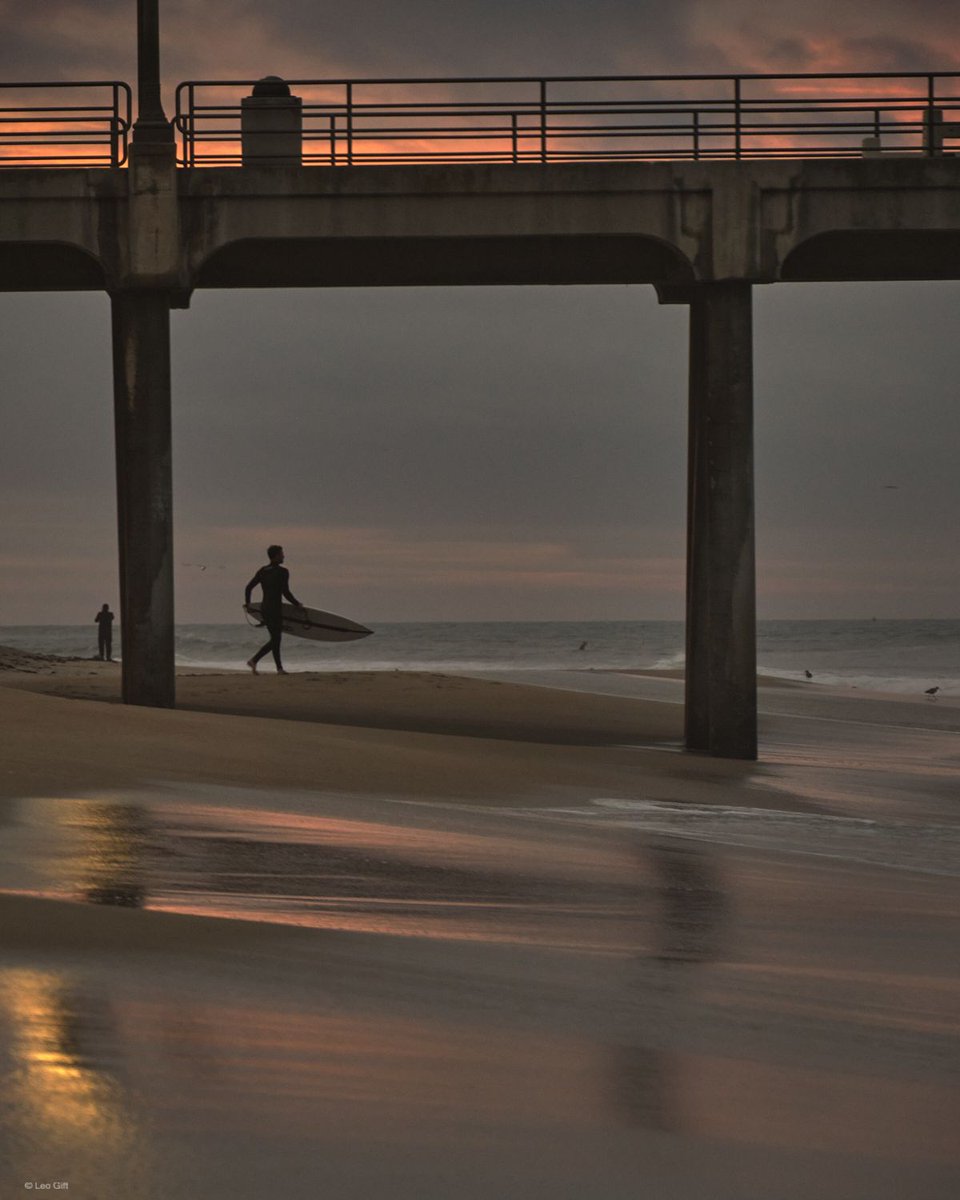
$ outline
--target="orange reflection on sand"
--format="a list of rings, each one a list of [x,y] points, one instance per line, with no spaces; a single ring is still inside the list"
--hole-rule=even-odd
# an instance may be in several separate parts
[[[328,909],[308,907],[292,912],[286,899],[275,908],[237,896],[235,904],[229,907],[214,902],[164,899],[149,903],[149,910],[187,915],[259,922],[314,929],[453,942],[508,946],[526,946],[560,950],[572,950],[594,957],[619,957],[637,952],[636,938],[619,927],[614,931],[602,930],[598,923],[591,923],[578,935],[567,922],[561,926],[545,920],[535,924],[529,904],[511,906],[470,903],[459,906],[446,902],[408,902],[391,906],[381,911],[348,911],[334,899]],[[562,915],[567,911],[559,908],[540,913],[542,917]],[[568,911],[571,917],[583,916],[583,906]]]
[[[449,865],[482,863],[552,877],[560,871],[593,878],[608,878],[622,866],[620,858],[602,849],[594,851],[579,845],[567,856],[559,850],[545,863],[540,840],[532,833],[526,843],[519,832],[508,838],[489,834],[481,835],[386,822],[366,821],[258,808],[218,807],[168,801],[156,809],[156,817],[178,832],[170,817],[178,817],[189,836],[248,840],[253,833],[272,843],[303,843],[377,851],[402,851],[413,860],[421,857]]]
[[[110,1078],[86,1063],[73,1027],[75,1016],[68,981],[54,972],[15,969],[0,971],[0,1008],[4,1024],[9,1024],[13,1070],[9,1073],[4,1091],[29,1120],[59,1138],[68,1130],[121,1147],[130,1138],[129,1119],[124,1110],[122,1092]]]

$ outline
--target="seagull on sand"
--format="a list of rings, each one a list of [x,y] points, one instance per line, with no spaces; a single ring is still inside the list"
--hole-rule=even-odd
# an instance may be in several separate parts
[[[939,686],[934,686],[925,690],[924,694],[931,697],[931,698],[935,698],[940,689]]]

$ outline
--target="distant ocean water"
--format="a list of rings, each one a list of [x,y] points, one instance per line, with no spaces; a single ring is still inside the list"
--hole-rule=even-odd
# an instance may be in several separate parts
[[[486,622],[387,623],[375,626],[375,636],[353,643],[316,643],[290,637],[284,638],[284,665],[301,670],[320,670],[647,669],[682,668],[684,623],[665,621]],[[869,620],[803,621],[761,621],[758,626],[758,661],[761,672],[788,679],[804,679],[808,669],[817,683],[909,693],[937,685],[945,692],[960,695],[960,620]],[[177,628],[177,661],[181,666],[240,667],[264,639],[261,631],[236,623],[220,625],[184,625]],[[23,650],[90,658],[96,651],[96,630],[91,626],[0,626],[0,644]]]

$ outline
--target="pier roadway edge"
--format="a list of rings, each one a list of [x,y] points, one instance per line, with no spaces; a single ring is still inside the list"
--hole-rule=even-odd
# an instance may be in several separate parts
[[[181,168],[159,154],[128,169],[0,170],[0,289],[11,291],[164,288],[180,303],[197,287],[632,283],[657,285],[670,300],[681,285],[729,280],[761,284],[807,280],[943,279],[960,277],[960,158],[688,163]]]

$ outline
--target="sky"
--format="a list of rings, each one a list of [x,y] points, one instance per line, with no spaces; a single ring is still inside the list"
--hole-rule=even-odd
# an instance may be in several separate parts
[[[682,306],[658,306],[652,287],[197,291],[189,310],[172,313],[177,617],[181,623],[239,619],[243,587],[274,540],[283,543],[298,598],[361,620],[681,619],[684,593],[687,312]],[[761,618],[960,617],[960,567],[956,550],[960,500],[960,340],[956,335],[960,284],[783,284],[755,288],[758,610]],[[960,5],[932,0],[788,4],[770,0],[591,1],[358,0],[346,7],[305,0],[161,0],[166,108],[180,79],[405,75],[960,70]],[[117,607],[109,303],[104,295],[0,294],[0,348],[7,418],[0,446],[0,624],[87,623],[104,600]],[[135,0],[54,0],[32,7],[0,0],[0,77],[7,79],[135,78]]]

